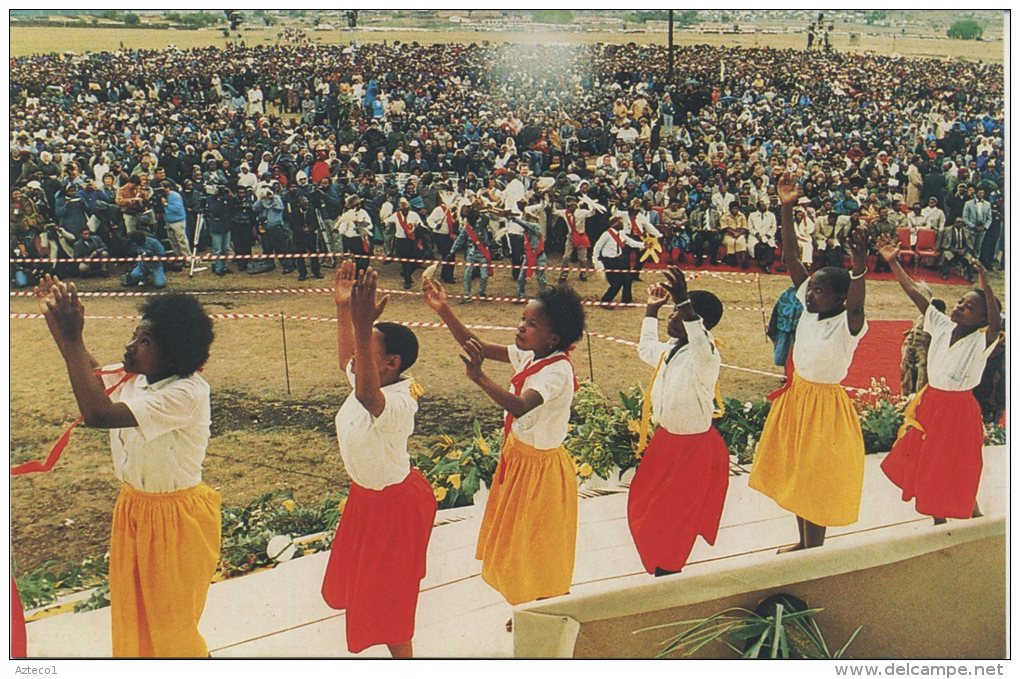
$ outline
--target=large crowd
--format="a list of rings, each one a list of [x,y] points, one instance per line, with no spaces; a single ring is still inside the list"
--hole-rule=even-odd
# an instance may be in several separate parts
[[[1002,65],[853,53],[698,46],[675,49],[676,73],[670,78],[666,48],[634,45],[421,45],[395,43],[342,46],[294,45],[127,51],[23,57],[10,60],[11,282],[23,287],[47,271],[92,276],[112,273],[104,257],[177,256],[176,269],[197,249],[242,256],[236,265],[253,274],[274,268],[273,254],[338,252],[449,259],[466,223],[474,228],[459,244],[476,264],[509,257],[520,292],[532,274],[544,286],[545,253],[561,253],[582,267],[636,269],[651,260],[718,262],[768,271],[778,254],[776,180],[784,169],[799,174],[803,196],[796,212],[799,256],[809,266],[845,265],[847,234],[859,225],[933,253],[930,262],[972,277],[971,255],[990,267],[1003,265],[1004,81]],[[126,267],[122,283],[166,285],[163,263],[141,260]],[[281,258],[283,269],[307,276],[303,260]],[[610,276],[610,284],[629,296],[629,282]],[[232,270],[224,259],[212,268],[220,276]],[[416,267],[406,262],[402,270],[407,285]]]

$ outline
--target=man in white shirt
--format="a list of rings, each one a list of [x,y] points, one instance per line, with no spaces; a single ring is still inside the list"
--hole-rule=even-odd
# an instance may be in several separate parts
[[[437,258],[446,260],[458,232],[456,216],[457,211],[452,204],[452,200],[455,196],[448,184],[442,184],[438,187],[440,191],[440,200],[438,204],[427,217],[426,220],[435,249]],[[441,275],[443,283],[454,283],[454,264],[443,264]]]
[[[580,208],[576,199],[572,197],[567,199],[563,210],[553,209],[553,215],[562,218],[566,224],[567,230],[564,255],[562,261],[562,266],[559,283],[567,282],[568,276],[567,266],[571,259],[571,255],[576,252],[578,266],[583,269],[587,264],[587,256],[590,245],[590,239],[586,232],[586,219],[597,211],[605,212],[605,208],[589,198],[585,208]],[[587,280],[587,274],[582,270],[579,276],[581,281]]]
[[[632,302],[631,286],[633,279],[631,273],[627,271],[629,267],[628,248],[637,249],[643,247],[643,243],[632,238],[624,227],[623,218],[617,213],[610,219],[609,226],[595,244],[592,255],[595,268],[605,273],[609,287],[601,300],[607,308],[614,308],[610,304],[622,288],[623,294],[621,300],[624,304]]]
[[[757,203],[757,209],[751,213],[748,219],[748,249],[752,251],[755,259],[762,271],[769,273],[775,258],[777,225],[775,215],[767,209],[767,203],[760,199]]]
[[[421,265],[417,262],[409,260],[419,260],[424,247],[421,238],[421,233],[424,227],[418,214],[410,210],[409,201],[405,198],[400,198],[398,209],[386,222],[395,226],[394,256],[401,258],[401,275],[403,279],[403,287],[406,291],[412,287],[411,275]]]
[[[943,210],[938,207],[938,199],[935,197],[930,197],[927,205],[921,211],[921,215],[926,223],[926,227],[935,230],[937,234],[945,228],[946,224],[946,216]]]
[[[332,228],[334,252],[345,252],[354,256],[358,272],[367,268],[369,263],[368,257],[371,253],[371,240],[372,222],[369,213],[361,208],[361,199],[356,195],[351,195],[346,198],[344,211],[334,224]]]

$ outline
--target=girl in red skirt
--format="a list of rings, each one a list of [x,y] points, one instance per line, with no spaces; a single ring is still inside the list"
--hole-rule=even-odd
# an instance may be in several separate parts
[[[985,270],[975,258],[972,262],[979,275],[982,290],[973,290],[963,296],[948,317],[938,310],[899,264],[899,246],[889,240],[881,247],[880,254],[889,264],[905,292],[924,314],[924,330],[932,336],[927,357],[928,385],[917,394],[908,406],[900,436],[881,466],[891,481],[902,489],[904,502],[916,497],[917,512],[933,516],[936,524],[944,523],[947,518],[968,518],[980,516],[976,500],[981,471],[984,433],[980,408],[971,390],[979,384],[987,360],[999,339],[1000,322],[999,305],[989,284]]]
[[[684,275],[676,266],[664,272],[669,285],[651,286],[638,348],[641,359],[656,368],[646,398],[651,400],[651,420],[660,425],[644,454],[630,488],[627,507],[629,528],[646,571],[657,576],[677,572],[685,565],[698,534],[712,545],[715,541],[729,480],[728,450],[712,422],[716,389],[721,360],[709,330],[719,322],[723,309],[718,297],[706,291],[687,291]],[[676,341],[662,343],[658,339],[658,312],[671,296],[676,305],[667,325],[667,334]],[[647,421],[643,415],[641,446]]]
[[[353,261],[343,261],[335,277],[335,299],[338,317],[338,351],[340,368],[345,370],[353,389],[336,416],[337,435],[345,468],[352,481],[345,510],[337,530],[322,587],[323,598],[331,608],[346,609],[347,649],[355,654],[373,645],[386,644],[393,657],[413,657],[412,641],[419,588],[426,571],[426,554],[437,506],[430,484],[418,470],[411,468],[406,442],[413,431],[418,396],[414,382],[400,376],[417,360],[418,344],[413,332],[400,324],[375,322],[384,309],[389,296],[376,305],[376,274],[371,267],[356,275]]]

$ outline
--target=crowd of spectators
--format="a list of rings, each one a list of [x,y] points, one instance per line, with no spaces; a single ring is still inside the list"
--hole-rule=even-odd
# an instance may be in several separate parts
[[[217,254],[256,255],[235,265],[253,273],[273,269],[273,254],[328,250],[448,257],[465,223],[489,227],[458,244],[476,257],[510,256],[515,266],[536,263],[532,235],[541,255],[565,251],[583,267],[612,223],[660,258],[770,269],[776,256],[776,174],[791,169],[800,176],[804,193],[795,215],[802,260],[815,266],[843,264],[845,235],[858,225],[903,239],[906,247],[932,246],[944,274],[955,264],[970,276],[969,255],[1003,267],[1004,135],[1004,72],[1001,64],[835,52],[699,46],[677,48],[672,79],[665,47],[603,44],[585,46],[393,43],[342,46],[295,44],[40,55],[10,59],[11,281],[26,286],[45,271],[106,276],[111,267],[77,259],[160,254],[177,255],[184,265],[196,244]],[[141,261],[124,268],[123,284],[166,284],[162,264]],[[307,276],[304,260],[280,259],[283,269]],[[232,267],[218,259],[212,272],[224,276]],[[580,220],[585,239],[569,234]],[[646,256],[623,260],[639,268]],[[322,276],[315,256],[311,273]]]

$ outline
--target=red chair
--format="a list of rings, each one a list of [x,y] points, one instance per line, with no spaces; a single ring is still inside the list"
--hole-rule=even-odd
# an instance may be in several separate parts
[[[915,260],[917,256],[917,254],[910,242],[910,237],[911,233],[909,228],[903,227],[899,227],[897,231],[898,240],[900,248],[900,259]]]
[[[926,257],[936,259],[939,253],[935,246],[936,242],[936,231],[932,229],[918,229],[917,234],[917,240],[915,248],[916,257],[915,262],[915,272],[918,264]]]

